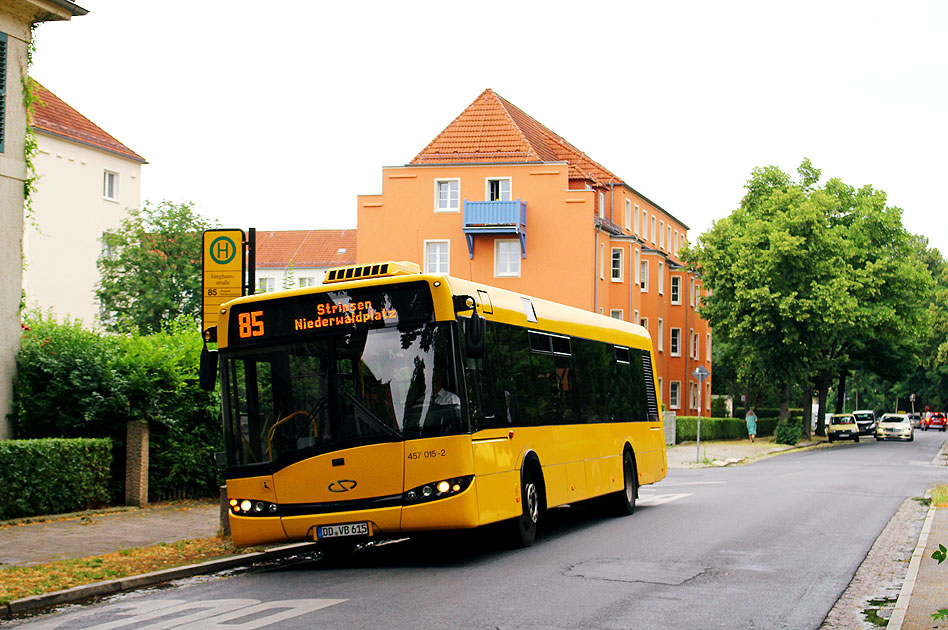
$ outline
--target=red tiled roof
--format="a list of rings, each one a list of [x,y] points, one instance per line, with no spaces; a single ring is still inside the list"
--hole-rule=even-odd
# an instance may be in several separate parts
[[[332,267],[356,263],[356,229],[347,230],[324,230],[256,231],[256,268],[282,268],[288,266],[292,260],[293,268],[311,268]]]
[[[412,165],[475,163],[544,162],[568,162],[569,178],[587,180],[597,184],[611,183],[624,184],[622,180],[587,156],[564,139],[488,88],[411,161]]]
[[[110,135],[37,82],[31,79],[38,100],[35,104],[31,114],[30,125],[36,130],[42,131],[122,156],[141,163],[146,163],[146,160]]]

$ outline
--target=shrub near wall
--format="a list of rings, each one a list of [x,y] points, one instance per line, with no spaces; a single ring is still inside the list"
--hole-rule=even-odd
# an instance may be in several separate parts
[[[744,439],[748,437],[745,420],[736,418],[711,418],[701,417],[701,440],[710,440]],[[676,443],[697,440],[697,417],[685,416],[678,416],[676,427]],[[773,435],[779,418],[772,418],[759,418],[757,424],[758,431],[757,436],[768,436]]]
[[[105,503],[109,497],[109,471],[111,460],[111,442],[107,439],[51,439],[0,441],[0,520],[43,514],[54,514],[92,508]]]

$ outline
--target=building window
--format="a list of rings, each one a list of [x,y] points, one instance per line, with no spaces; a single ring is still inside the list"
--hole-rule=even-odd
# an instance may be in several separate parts
[[[676,381],[671,381],[669,384],[669,409],[680,409],[680,382]]]
[[[689,334],[690,340],[689,355],[692,359],[696,357],[695,346],[696,337],[693,329],[690,329]]]
[[[436,188],[436,211],[441,212],[455,212],[459,211],[459,179],[445,179],[443,180],[436,180],[435,184]]]
[[[660,247],[661,249],[665,249],[666,244],[665,237],[665,226],[664,221],[660,221],[659,231]]]
[[[599,252],[599,259],[598,263],[600,280],[604,280],[604,247],[605,247],[604,243],[600,243]]]
[[[639,316],[639,312],[638,310],[634,310],[633,314],[632,323],[635,323],[640,321]]]
[[[450,260],[450,241],[446,240],[424,240],[425,256],[425,273],[436,274],[450,274],[449,264]]]
[[[494,273],[495,277],[519,277],[521,274],[521,253],[519,240],[495,240],[495,258]]]
[[[663,398],[664,398],[663,385],[663,380],[660,376],[657,380],[657,390],[659,395]]]
[[[624,220],[625,228],[628,232],[632,230],[632,205],[631,200],[626,199],[625,202],[625,215]]]
[[[711,333],[706,333],[706,360],[710,363],[712,359],[711,348]]]
[[[667,242],[668,248],[669,252],[672,248],[672,228],[670,224],[666,229],[667,235]]]
[[[657,325],[657,348],[658,352],[663,352],[664,323],[662,318],[659,318]]]
[[[690,400],[689,407],[692,409],[697,409],[697,397],[698,389],[696,383],[691,383],[690,390]]]
[[[0,153],[5,152],[6,123],[6,88],[7,66],[7,45],[8,41],[6,33],[0,32]]]
[[[611,282],[623,282],[624,278],[624,250],[620,247],[613,247],[611,251],[612,252],[611,263]]]
[[[599,214],[600,218],[605,218],[605,196],[603,191],[598,192],[599,206]]]
[[[706,410],[709,410],[711,406],[711,384],[707,383],[705,386],[705,390],[704,405]]]
[[[649,270],[649,263],[646,259],[640,262],[640,272],[641,280],[640,284],[642,292],[648,292]]]
[[[488,178],[486,181],[486,201],[511,201],[511,178]]]
[[[316,285],[316,281],[315,277],[299,277],[299,287],[302,288],[311,287]]]
[[[658,263],[658,274],[657,281],[658,293],[663,296],[664,292],[664,264],[661,260]]]
[[[257,277],[257,293],[262,293],[271,292],[275,290],[275,278],[271,277]]]
[[[674,243],[673,241],[674,246],[673,253],[676,257],[678,256],[679,244],[679,233],[676,229],[674,232]]]
[[[641,213],[641,223],[642,223],[641,227],[642,231],[641,236],[643,241],[647,240],[648,234],[648,214],[647,210],[643,209]]]
[[[695,281],[692,277],[689,280],[690,289],[689,287],[690,295],[690,303],[691,307],[695,307],[696,303]]]
[[[104,170],[103,177],[103,198],[110,200],[118,200],[118,189],[119,177],[118,173],[107,170]]]
[[[657,237],[656,217],[652,214],[650,224],[651,225],[650,238],[651,242],[655,245]]]
[[[640,228],[639,207],[636,203],[634,206],[633,216],[634,214],[634,232],[636,235],[640,234]]]
[[[681,289],[681,276],[673,275],[671,278],[671,303],[677,305],[681,305],[681,297],[680,293]]]
[[[613,319],[622,320],[624,319],[624,311],[621,309],[611,309],[610,315]]]
[[[640,256],[640,252],[637,248],[634,252],[634,264],[635,276],[634,281],[636,285],[641,284],[641,275]]]
[[[670,356],[681,356],[681,349],[680,345],[681,339],[681,328],[670,328]]]
[[[644,317],[640,319],[639,324],[648,331],[649,319]]]

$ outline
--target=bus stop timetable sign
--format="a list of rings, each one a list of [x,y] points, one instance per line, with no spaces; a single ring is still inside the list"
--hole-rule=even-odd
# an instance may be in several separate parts
[[[242,230],[206,230],[203,235],[202,264],[202,296],[203,308],[202,331],[217,324],[221,304],[243,295],[244,259],[244,234]]]

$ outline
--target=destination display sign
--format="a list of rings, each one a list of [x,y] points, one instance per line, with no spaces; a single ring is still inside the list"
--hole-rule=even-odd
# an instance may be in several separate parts
[[[429,321],[433,319],[433,305],[428,285],[422,281],[352,289],[328,291],[267,300],[234,306],[231,312],[228,334],[228,345],[232,346],[299,337],[316,333],[346,332]]]

